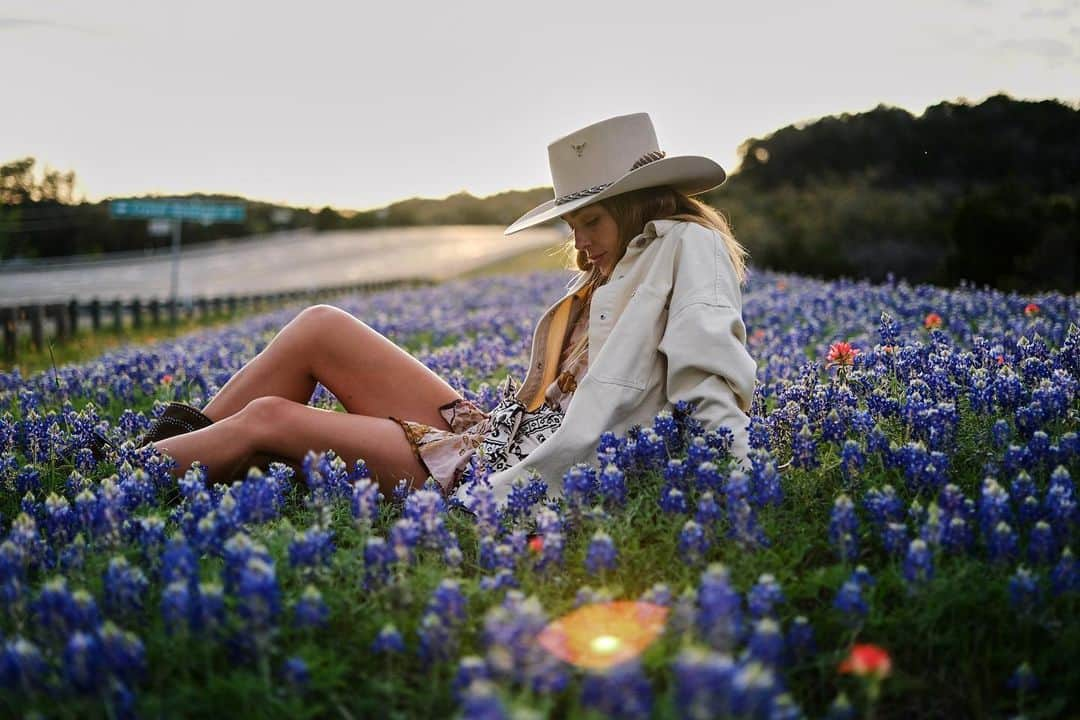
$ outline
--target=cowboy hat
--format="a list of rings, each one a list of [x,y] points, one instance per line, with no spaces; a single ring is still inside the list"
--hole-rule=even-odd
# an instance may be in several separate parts
[[[547,147],[555,197],[527,212],[506,228],[503,235],[508,235],[568,213],[608,197],[647,187],[669,185],[689,195],[699,194],[719,186],[727,178],[724,169],[713,160],[700,156],[668,156],[660,149],[650,116],[646,113],[635,113],[606,119],[580,129],[554,141]]]

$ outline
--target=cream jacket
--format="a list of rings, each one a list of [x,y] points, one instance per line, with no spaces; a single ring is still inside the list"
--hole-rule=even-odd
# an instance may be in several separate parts
[[[561,495],[564,473],[576,462],[596,463],[596,447],[604,430],[622,434],[633,425],[651,426],[657,414],[682,400],[699,402],[694,415],[708,430],[725,425],[734,432],[733,456],[746,464],[748,415],[756,381],[756,363],[746,350],[741,292],[721,233],[700,224],[673,220],[653,220],[630,242],[624,255],[612,271],[609,281],[594,291],[589,316],[588,370],[577,387],[558,430],[520,462],[488,477],[500,505],[504,503],[516,478],[527,480],[534,470],[547,482],[549,496]],[[544,313],[534,332],[529,369],[516,397],[528,406],[542,389],[545,361],[558,356],[562,332],[552,331],[552,319],[584,284],[587,273],[581,273],[572,280],[567,294]],[[453,494],[468,507],[472,506],[466,483]]]

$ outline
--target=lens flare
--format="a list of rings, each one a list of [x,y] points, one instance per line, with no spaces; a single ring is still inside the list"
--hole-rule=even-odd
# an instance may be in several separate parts
[[[540,645],[557,657],[576,666],[589,669],[605,669],[636,657],[651,645],[663,630],[669,610],[663,606],[652,603],[633,601],[613,601],[585,605],[551,622],[537,637]]]

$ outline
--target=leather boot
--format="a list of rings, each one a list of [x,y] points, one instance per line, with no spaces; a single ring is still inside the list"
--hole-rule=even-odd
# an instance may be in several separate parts
[[[174,401],[169,403],[165,410],[153,423],[141,440],[137,443],[137,447],[142,447],[149,443],[207,427],[214,422],[195,407]],[[120,449],[95,429],[92,433],[90,448],[98,462],[117,457]]]

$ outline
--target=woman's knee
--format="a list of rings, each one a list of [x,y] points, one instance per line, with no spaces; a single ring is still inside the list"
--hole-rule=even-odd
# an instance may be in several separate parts
[[[284,397],[270,395],[252,399],[235,417],[236,423],[244,429],[244,434],[253,444],[252,451],[262,451],[272,438],[286,428],[299,403]]]
[[[297,316],[295,321],[303,327],[312,329],[318,332],[329,332],[336,326],[346,321],[353,321],[357,320],[351,314],[337,307],[326,304],[316,304],[305,307]]]

